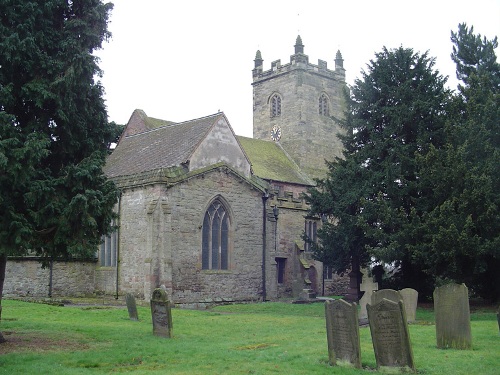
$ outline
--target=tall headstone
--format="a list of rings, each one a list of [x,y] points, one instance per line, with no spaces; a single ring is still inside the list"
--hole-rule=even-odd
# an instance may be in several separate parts
[[[398,301],[403,300],[403,298],[399,292],[395,290],[391,289],[382,289],[373,293],[371,297],[371,304],[372,306],[380,302],[384,299],[387,299],[394,302],[398,303]]]
[[[171,305],[167,294],[165,290],[160,288],[158,288],[153,291],[151,302],[151,308],[153,327],[153,334],[157,336],[170,338],[172,334],[172,322]]]
[[[367,319],[367,312],[366,308],[367,304],[371,302],[371,297],[374,292],[378,290],[378,283],[373,281],[373,277],[368,277],[368,269],[362,269],[361,272],[363,274],[362,278],[362,282],[360,285],[360,290],[364,293],[359,302],[360,308],[359,315],[359,319],[362,320]]]
[[[128,293],[125,298],[128,312],[130,320],[136,321],[140,320],[138,318],[138,314],[135,297],[132,294]]]
[[[470,318],[470,311],[468,295],[468,289],[463,283],[462,285],[451,283],[435,289],[433,294],[436,325],[436,330],[437,348],[471,349],[472,345]]]
[[[378,369],[387,367],[415,371],[413,355],[404,308],[402,300],[395,302],[384,299],[374,305],[367,304],[367,310],[372,340]]]
[[[415,289],[409,288],[405,288],[399,291],[403,299],[407,320],[409,322],[414,322],[416,319],[416,312],[418,301],[418,293]]]
[[[361,359],[359,329],[357,306],[355,303],[351,304],[341,299],[339,300],[327,300],[325,303],[325,309],[327,336],[329,359],[331,365],[342,364],[346,364],[351,365],[357,368],[361,368]]]

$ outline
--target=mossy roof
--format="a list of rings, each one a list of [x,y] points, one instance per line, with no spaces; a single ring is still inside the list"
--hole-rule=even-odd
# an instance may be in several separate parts
[[[250,160],[254,174],[260,178],[267,180],[286,182],[312,186],[314,183],[304,174],[303,174],[298,166],[283,149],[279,144],[271,141],[260,140],[241,136],[237,136],[238,140],[243,148],[247,156]]]
[[[106,175],[111,178],[136,174],[154,170],[179,166],[187,162],[191,154],[212,127],[223,114],[219,113],[213,115],[180,123],[163,122],[163,127],[161,124],[162,120],[150,118],[142,119],[151,130],[128,136],[122,137],[116,148],[107,159],[106,164],[103,169]]]

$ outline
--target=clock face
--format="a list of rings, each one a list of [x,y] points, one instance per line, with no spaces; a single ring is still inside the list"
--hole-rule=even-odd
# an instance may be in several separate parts
[[[276,142],[280,140],[282,132],[280,127],[278,126],[274,126],[271,131],[271,139]]]

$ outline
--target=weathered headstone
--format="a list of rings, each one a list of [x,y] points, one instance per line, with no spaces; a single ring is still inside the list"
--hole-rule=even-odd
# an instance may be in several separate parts
[[[462,285],[451,283],[435,289],[433,294],[436,325],[436,330],[437,348],[469,349],[472,347],[472,343],[470,319],[470,311],[468,295],[468,289],[463,283]]]
[[[380,302],[384,299],[387,299],[394,302],[398,303],[399,300],[403,300],[403,298],[399,292],[395,290],[391,289],[382,289],[373,293],[371,297],[371,304],[372,306]]]
[[[399,291],[403,299],[407,320],[409,322],[414,322],[416,319],[416,312],[418,301],[418,293],[415,289],[409,288],[405,288]]]
[[[371,297],[374,292],[378,290],[378,283],[373,281],[373,277],[369,277],[367,269],[362,269],[361,271],[363,275],[362,279],[362,283],[360,285],[360,290],[364,292],[362,297],[359,302],[360,307],[359,318],[361,320],[367,319],[367,314],[366,305],[371,302]]]
[[[372,340],[378,369],[386,367],[395,368],[399,368],[407,370],[415,371],[413,356],[408,327],[402,300],[395,302],[384,298],[383,300],[373,305],[367,305],[367,310]]]
[[[327,336],[329,359],[331,365],[342,364],[346,364],[351,365],[357,368],[361,368],[361,359],[359,329],[357,307],[355,303],[351,304],[341,299],[339,300],[327,300],[325,303],[325,309]]]
[[[130,320],[138,321],[138,314],[135,297],[132,294],[128,293],[125,298],[128,312]]]
[[[153,291],[151,302],[151,308],[153,327],[153,334],[157,336],[170,338],[172,334],[172,324],[171,305],[167,294],[165,290],[160,288],[158,288]]]

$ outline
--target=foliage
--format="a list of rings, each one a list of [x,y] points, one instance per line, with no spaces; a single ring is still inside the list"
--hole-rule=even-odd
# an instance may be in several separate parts
[[[419,159],[423,169],[423,189],[430,192],[428,202],[429,209],[422,222],[419,231],[423,240],[415,249],[415,256],[424,263],[427,271],[442,278],[463,282],[479,295],[494,300],[500,300],[500,216],[500,128],[498,121],[500,114],[500,66],[496,61],[494,50],[498,45],[496,38],[490,41],[476,34],[464,24],[460,24],[458,32],[452,34],[451,40],[454,44],[452,56],[457,65],[457,77],[462,80],[446,130],[447,146],[441,150],[432,148],[429,153]]]
[[[129,321],[126,307],[88,310],[77,305],[61,307],[7,300],[4,324],[9,342],[0,348],[0,374],[50,374],[103,373],[165,374],[365,374],[376,366],[369,328],[360,326],[360,339],[363,370],[329,366],[323,304],[266,303],[222,306],[204,311],[173,309],[173,339],[165,339],[153,336],[150,308],[138,306],[139,321]],[[494,374],[498,373],[498,352],[500,348],[495,312],[483,313],[478,320],[472,312],[471,323],[474,351],[436,349],[434,318],[432,310],[418,308],[417,322],[409,326],[417,372],[425,374],[444,374],[463,375],[475,373]]]
[[[0,5],[0,147],[0,254],[7,255],[35,252],[47,259],[60,256],[88,256],[94,253],[102,234],[109,231],[113,208],[117,197],[114,185],[105,178],[102,169],[109,146],[116,136],[116,125],[108,123],[102,88],[97,79],[101,73],[97,64],[97,58],[92,54],[110,35],[107,29],[108,15],[113,6],[97,0],[63,1],[5,0]]]
[[[3,0],[0,4],[0,209],[0,300],[2,296],[7,255],[24,255],[31,252],[42,256],[44,266],[55,257],[91,257],[95,252],[102,234],[109,232],[113,206],[118,198],[114,184],[106,179],[102,170],[109,146],[116,137],[117,129],[115,124],[108,124],[102,86],[96,80],[101,74],[96,57],[92,55],[110,35],[107,29],[108,16],[113,4],[104,4],[99,0],[68,1],[64,0]],[[0,332],[0,343],[4,339]]]
[[[349,97],[345,123],[346,135],[342,137],[345,150],[344,157],[328,163],[329,173],[326,179],[318,181],[318,186],[310,191],[308,197],[312,214],[327,214],[331,220],[317,233],[321,241],[315,256],[334,265],[339,271],[355,259],[365,266],[371,259],[388,262],[395,262],[402,267],[403,287],[417,287],[416,280],[422,277],[412,261],[409,245],[418,241],[413,230],[413,225],[421,216],[419,181],[420,172],[414,154],[427,152],[431,146],[441,147],[443,142],[444,112],[450,93],[444,88],[445,80],[434,68],[434,61],[427,53],[419,54],[410,49],[400,48],[389,50],[385,48],[370,61],[367,72],[362,72],[362,79],[357,79]]]

